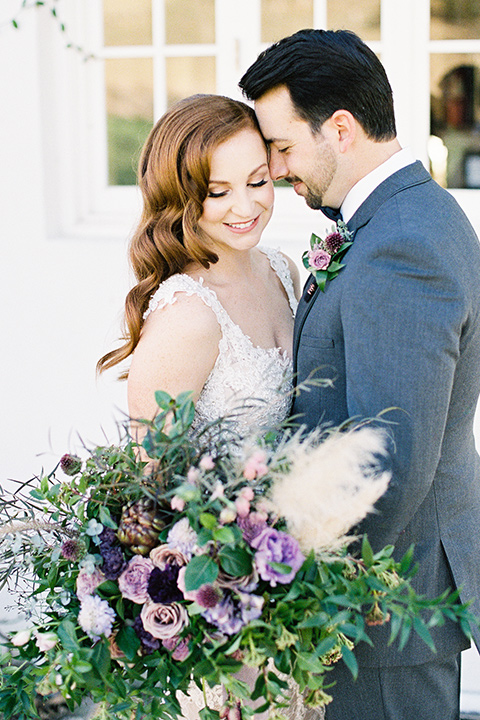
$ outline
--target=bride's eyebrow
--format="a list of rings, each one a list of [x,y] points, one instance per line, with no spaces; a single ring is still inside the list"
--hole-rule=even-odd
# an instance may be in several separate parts
[[[256,168],[250,173],[248,177],[252,177],[253,176],[257,173],[264,168],[268,170],[268,164],[266,163],[262,163],[261,165]],[[225,184],[223,185],[229,184],[229,181],[224,181],[220,180],[210,179],[208,184],[216,184],[220,185]]]

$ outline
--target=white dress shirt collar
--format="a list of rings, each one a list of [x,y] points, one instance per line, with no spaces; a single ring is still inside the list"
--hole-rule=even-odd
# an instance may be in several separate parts
[[[342,219],[347,222],[351,219],[356,211],[372,192],[385,180],[390,176],[399,170],[415,162],[415,158],[408,147],[400,150],[357,182],[350,190],[347,194],[341,207]]]

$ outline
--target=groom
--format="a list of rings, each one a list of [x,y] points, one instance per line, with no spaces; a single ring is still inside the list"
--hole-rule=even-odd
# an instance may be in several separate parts
[[[266,49],[239,82],[247,98],[254,100],[257,117],[271,153],[270,168],[273,179],[287,179],[312,209],[339,210],[354,237],[339,274],[321,291],[310,276],[296,318],[294,349],[295,366],[299,384],[315,370],[330,371],[334,388],[313,387],[297,396],[293,411],[311,429],[322,423],[338,424],[351,417],[372,417],[390,407],[388,432],[392,437],[392,480],[388,491],[361,526],[375,550],[392,543],[399,558],[414,543],[419,570],[414,583],[418,592],[436,596],[448,588],[460,587],[462,600],[476,599],[472,609],[480,616],[480,461],[474,446],[473,423],[480,387],[480,246],[471,225],[451,195],[436,184],[424,168],[396,139],[392,92],[384,70],[376,55],[353,33],[345,31],[302,30]],[[459,719],[460,652],[470,644],[458,625],[448,624],[434,629],[435,655],[414,633],[402,652],[388,644],[389,624],[368,629],[374,647],[361,643],[356,653],[360,669],[356,683],[341,661],[331,672],[333,701],[326,709],[327,720],[450,720]],[[480,642],[479,628],[473,630],[477,646]]]

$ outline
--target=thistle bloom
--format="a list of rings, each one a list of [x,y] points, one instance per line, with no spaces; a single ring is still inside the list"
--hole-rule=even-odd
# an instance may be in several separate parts
[[[60,466],[63,472],[71,477],[81,471],[82,463],[81,458],[76,455],[66,453],[68,454],[63,455],[60,461]]]
[[[330,234],[326,237],[324,241],[325,249],[332,255],[339,251],[345,241],[344,237],[339,232],[335,232]]]
[[[80,552],[80,545],[78,541],[74,539],[68,539],[64,541],[61,547],[61,553],[62,557],[68,560],[75,561],[78,559]]]

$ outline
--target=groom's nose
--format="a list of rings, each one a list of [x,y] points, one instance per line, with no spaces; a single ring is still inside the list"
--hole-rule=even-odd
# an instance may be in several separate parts
[[[288,167],[286,163],[282,154],[278,150],[271,146],[269,162],[269,169],[271,177],[274,181],[279,180],[286,177],[289,173]]]

